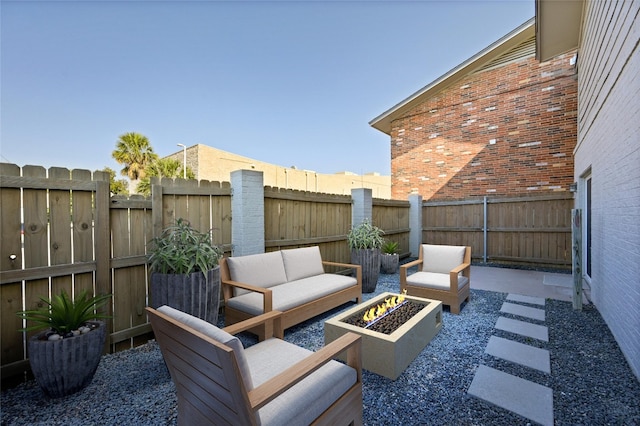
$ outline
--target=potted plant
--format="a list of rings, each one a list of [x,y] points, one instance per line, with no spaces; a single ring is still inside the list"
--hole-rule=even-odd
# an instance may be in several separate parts
[[[149,265],[151,272],[151,301],[150,305],[154,308],[167,305],[197,317],[213,324],[217,324],[220,295],[220,273],[218,263],[223,254],[219,247],[213,244],[210,233],[203,233],[193,228],[187,220],[179,218],[174,224],[163,230],[162,234],[152,239],[150,243]]]
[[[381,268],[382,273],[387,274],[392,274],[396,273],[398,268],[399,262],[398,243],[394,241],[387,241],[382,245]]]
[[[384,231],[372,224],[367,217],[363,222],[356,226],[352,227],[347,236],[348,244],[351,250],[351,263],[361,265],[362,269],[362,288],[364,293],[370,293],[375,291],[380,270],[380,249],[384,241],[383,237]]]
[[[108,301],[111,295],[91,296],[84,290],[73,301],[63,289],[60,294],[54,296],[50,299],[40,298],[44,305],[41,309],[21,311],[17,313],[21,318],[36,324],[19,330],[28,331],[49,328],[29,338],[28,343],[29,362],[35,379],[46,395],[55,398],[72,394],[82,389],[91,382],[102,356],[106,335],[106,324],[99,319],[109,317],[98,313],[98,309]]]

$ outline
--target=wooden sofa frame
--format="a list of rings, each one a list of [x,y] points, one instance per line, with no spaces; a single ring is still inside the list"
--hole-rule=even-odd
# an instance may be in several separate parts
[[[360,265],[326,261],[322,260],[323,266],[332,266],[356,270],[357,285],[333,293],[289,310],[283,311],[281,319],[283,330],[307,320],[350,301],[355,299],[357,304],[362,302],[362,269]],[[233,296],[233,287],[257,292],[263,294],[263,314],[273,310],[272,289],[256,286],[231,280],[229,267],[225,257],[220,262],[220,270],[222,290],[224,302],[224,311],[225,325],[234,324],[253,317],[251,314],[229,307],[228,302]],[[263,326],[253,328],[249,331],[257,335],[261,341],[266,337]]]
[[[346,334],[254,389],[247,391],[233,349],[155,309],[146,307],[157,340],[161,349],[177,391],[178,407],[178,423],[182,425],[255,425],[257,411],[296,384],[341,353],[346,351],[347,364],[356,370],[357,382],[311,424],[317,425],[344,424],[361,425],[363,412],[362,391],[361,337],[353,333]],[[230,334],[236,334],[254,327],[260,323],[266,323],[267,337],[282,337],[281,312],[272,311],[222,329]]]
[[[444,290],[419,286],[413,286],[407,282],[408,269],[414,266],[419,266],[419,271],[424,260],[423,255],[423,247],[421,243],[419,250],[419,258],[413,261],[400,266],[400,292],[406,290],[409,295],[442,301],[442,305],[449,305],[451,314],[460,314],[460,307],[463,302],[470,300],[470,277],[471,255],[471,247],[466,246],[465,250],[463,263],[449,272],[450,282],[450,286],[448,290]],[[461,272],[469,280],[462,288],[458,288],[458,276]]]

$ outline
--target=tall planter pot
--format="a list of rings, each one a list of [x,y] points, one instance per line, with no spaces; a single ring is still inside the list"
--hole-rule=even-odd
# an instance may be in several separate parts
[[[89,325],[96,326],[92,331],[74,337],[70,337],[55,341],[41,340],[42,333],[32,336],[28,341],[29,360],[31,369],[38,384],[47,396],[54,398],[62,397],[78,392],[89,384],[92,380],[101,358],[106,336],[106,327],[104,321],[90,321]]]
[[[351,249],[351,263],[361,265],[362,269],[362,289],[363,293],[370,293],[374,292],[376,288],[380,270],[380,249]]]
[[[381,269],[382,273],[387,274],[394,274],[397,272],[399,264],[399,254],[381,254]]]
[[[220,299],[220,269],[218,266],[208,271],[205,276],[201,271],[189,274],[168,274],[152,273],[151,278],[151,307],[156,308],[165,305],[169,306],[204,320],[212,324],[217,324]]]

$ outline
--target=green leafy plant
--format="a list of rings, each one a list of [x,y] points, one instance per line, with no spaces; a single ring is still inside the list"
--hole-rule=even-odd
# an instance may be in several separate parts
[[[384,238],[381,236],[385,233],[383,230],[373,225],[367,217],[361,224],[354,227],[352,227],[347,236],[348,244],[351,249],[377,249],[381,248],[384,242]]]
[[[94,296],[90,296],[88,291],[84,290],[72,301],[70,297],[63,289],[60,294],[52,297],[51,300],[44,298],[39,298],[47,305],[42,308],[37,310],[29,310],[18,312],[17,315],[26,320],[36,323],[35,325],[21,329],[20,331],[27,331],[36,330],[49,327],[56,332],[63,335],[72,331],[77,330],[83,325],[91,320],[110,317],[98,313],[97,309],[104,305],[110,299],[111,295]]]
[[[149,261],[151,271],[166,274],[189,274],[195,272],[200,272],[204,273],[216,267],[223,254],[222,250],[212,242],[210,234],[201,232],[193,228],[187,220],[178,218],[175,223],[164,230],[161,235],[152,239],[150,243],[150,250]]]
[[[391,241],[387,241],[383,244],[382,248],[382,252],[386,254],[398,254],[398,248],[399,246],[397,242]]]

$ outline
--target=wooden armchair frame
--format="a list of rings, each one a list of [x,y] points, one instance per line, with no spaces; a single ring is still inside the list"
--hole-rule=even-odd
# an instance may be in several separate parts
[[[407,282],[408,269],[415,266],[419,266],[418,270],[421,271],[421,266],[424,260],[423,247],[421,243],[419,250],[419,259],[400,266],[400,292],[407,290],[407,294],[430,299],[441,300],[443,305],[449,305],[451,314],[460,314],[460,307],[463,302],[470,300],[470,277],[471,255],[471,247],[465,246],[464,262],[449,272],[450,288],[446,290],[413,285]],[[462,287],[458,289],[458,277],[461,272],[469,281]]]
[[[147,309],[156,338],[159,344],[177,390],[178,404],[178,423],[186,425],[196,424],[201,425],[252,425],[257,424],[256,412],[261,408],[343,352],[347,352],[347,364],[357,371],[357,382],[311,424],[347,424],[362,425],[362,399],[361,337],[353,333],[349,333],[312,354],[256,388],[247,391],[233,349],[153,308]],[[248,330],[264,322],[268,337],[276,336],[282,338],[281,314],[275,310],[222,329],[230,334]]]

